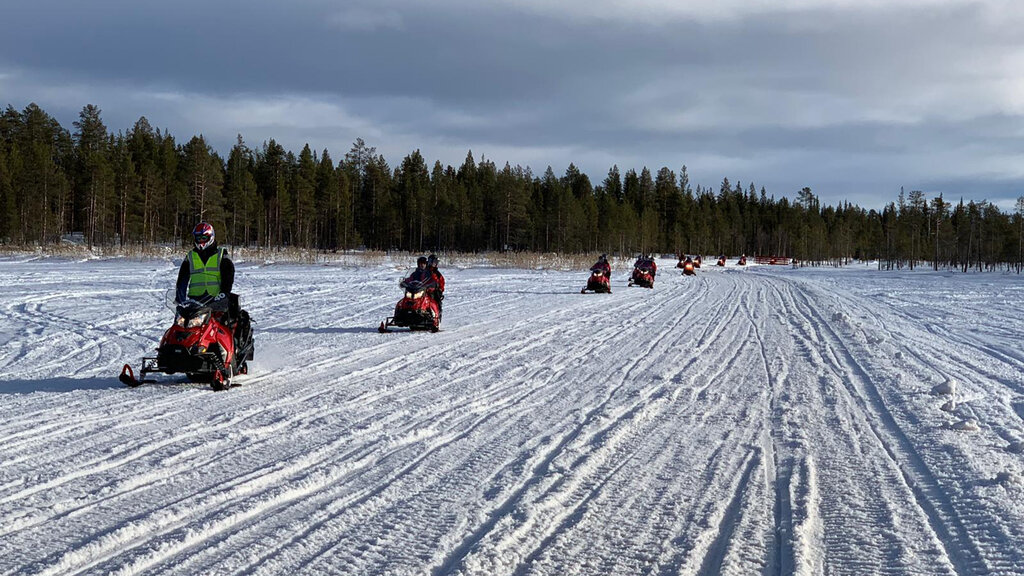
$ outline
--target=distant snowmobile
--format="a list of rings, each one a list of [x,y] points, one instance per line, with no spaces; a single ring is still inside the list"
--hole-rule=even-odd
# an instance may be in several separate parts
[[[723,255],[719,257],[717,262],[717,266],[722,267],[726,266],[726,257]]]
[[[741,266],[745,266],[746,264],[746,259],[745,255],[742,255],[737,263],[737,265]]]
[[[399,284],[405,290],[404,296],[396,305],[394,315],[381,323],[378,330],[382,333],[388,332],[391,326],[408,328],[412,331],[427,330],[434,332],[439,332],[441,316],[438,304],[430,293],[436,287],[432,280],[426,278],[421,280],[413,279],[407,279]]]
[[[633,271],[628,286],[638,286],[648,288],[653,288],[654,280],[657,268],[656,263],[650,258],[641,258],[635,263]]]
[[[702,261],[702,257],[698,254],[693,259],[693,261],[694,267],[699,269],[701,266]]]
[[[683,264],[683,275],[695,275],[695,263],[691,258],[687,257]]]
[[[237,296],[233,294],[228,297],[217,301],[210,297],[186,300],[175,307],[175,321],[165,333],[154,357],[144,357],[137,379],[129,363],[124,365],[119,380],[131,388],[147,383],[156,383],[155,379],[147,379],[147,375],[156,372],[167,374],[185,373],[189,380],[195,382],[210,382],[213,390],[224,390],[231,386],[231,380],[236,375],[249,373],[247,362],[253,359],[254,343],[247,312],[238,310],[239,317],[228,323],[226,318],[229,307],[237,310]]]
[[[610,280],[604,269],[596,265],[590,269],[591,273],[588,278],[587,285],[581,290],[581,294],[590,291],[597,293],[611,293]]]

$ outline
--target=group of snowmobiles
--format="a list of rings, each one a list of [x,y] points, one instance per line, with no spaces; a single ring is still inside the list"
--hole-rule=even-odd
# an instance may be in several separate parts
[[[593,292],[598,293],[611,293],[610,279],[611,275],[611,267],[607,259],[607,255],[602,254],[596,263],[591,267],[586,286],[582,289],[581,293]],[[642,255],[637,259],[628,282],[628,287],[637,286],[647,288],[653,288],[655,278],[657,271],[657,265],[653,257]]]
[[[248,374],[248,362],[253,360],[255,347],[249,314],[240,307],[239,296],[231,292],[235,270],[225,250],[216,247],[212,226],[202,221],[193,231],[195,247],[181,264],[174,297],[167,295],[165,304],[175,312],[173,324],[164,332],[154,356],[144,356],[137,376],[129,364],[125,364],[118,379],[130,388],[158,381],[151,376],[155,373],[171,374],[184,373],[190,382],[208,382],[215,391],[234,386],[233,377]],[[380,323],[378,330],[384,334],[395,327],[416,331],[439,332],[444,294],[444,278],[438,270],[436,255],[417,259],[417,267],[410,276],[398,283],[404,294],[395,307],[394,314]],[[606,255],[601,255],[581,292],[611,293],[611,268]],[[658,266],[652,256],[640,255],[635,264],[627,286],[653,288]],[[685,275],[693,275],[702,262],[699,256],[682,258],[677,265]],[[725,266],[725,256],[718,260],[718,266]],[[746,264],[743,256],[738,265]]]
[[[156,373],[171,374],[183,373],[189,381],[209,383],[214,390],[223,390],[235,385],[233,377],[248,374],[248,362],[253,361],[255,346],[248,311],[241,309],[238,295],[231,292],[234,276],[234,267],[224,250],[217,247],[212,226],[202,221],[193,231],[195,247],[181,264],[176,288],[166,295],[165,304],[175,312],[173,324],[164,332],[154,356],[144,356],[137,375],[129,363],[123,366],[119,380],[130,388],[157,381],[152,375]],[[390,327],[403,327],[412,330],[439,331],[445,279],[438,270],[436,256],[418,258],[417,268],[409,277],[399,283],[405,294],[396,305],[394,314],[379,325],[380,332],[388,332]]]
[[[593,292],[598,293],[611,293],[610,279],[611,275],[611,267],[607,260],[607,255],[602,254],[596,264],[591,267],[586,286],[582,289],[581,293]],[[636,286],[648,288],[653,288],[657,265],[651,256],[641,255],[636,261],[628,282],[629,287]],[[684,276],[691,276],[696,275],[696,270],[700,268],[702,263],[702,257],[698,255],[693,256],[681,255],[676,266],[677,269],[681,269]],[[718,258],[716,265],[723,268],[726,264],[726,257],[723,255]],[[746,266],[746,256],[742,255],[737,262],[738,266]]]

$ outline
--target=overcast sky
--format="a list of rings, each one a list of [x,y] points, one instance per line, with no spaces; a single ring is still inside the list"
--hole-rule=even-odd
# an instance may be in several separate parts
[[[611,168],[688,168],[692,183],[717,188],[724,177],[788,198],[807,185],[828,205],[847,200],[872,209],[896,200],[900,187],[952,199],[988,199],[1009,210],[1024,188],[1024,3],[1017,0],[533,0],[314,0],[268,1],[14,0],[5,4],[0,47],[0,104],[22,109],[34,101],[70,130],[84,104],[97,104],[110,131],[128,130],[141,115],[182,142],[201,132],[225,158],[238,133],[254,148],[272,137],[296,154],[307,143],[339,160],[360,137],[395,165],[417,148],[430,163],[461,164],[468,150],[497,162],[529,166],[539,175],[550,165],[559,176],[572,161],[598,185]]]

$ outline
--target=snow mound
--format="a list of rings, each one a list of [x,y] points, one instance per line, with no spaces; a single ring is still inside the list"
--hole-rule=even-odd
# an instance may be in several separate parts
[[[980,427],[976,419],[968,418],[948,425],[948,428],[958,431],[973,432],[980,430]]]
[[[939,395],[955,395],[956,391],[956,382],[952,380],[947,381],[937,385],[932,388],[932,394]]]

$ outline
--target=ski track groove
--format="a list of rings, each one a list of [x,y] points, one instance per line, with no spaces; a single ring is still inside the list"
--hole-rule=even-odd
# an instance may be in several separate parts
[[[538,501],[543,502],[545,498],[550,501],[563,502],[573,497],[564,494],[565,490],[559,491],[564,482],[556,481],[539,497],[531,500],[531,508],[535,508]],[[623,420],[620,416],[614,423],[591,434],[593,440],[586,442],[590,444],[601,444],[600,439],[609,435],[611,430],[618,428],[625,428],[622,424]],[[589,454],[585,453],[574,462],[565,468],[569,470],[580,468],[585,460],[595,458],[597,454]],[[616,454],[628,459],[629,454],[635,454],[635,450],[631,449],[628,443],[626,448],[619,449]],[[542,528],[541,534],[547,534],[545,540],[551,540],[560,535],[557,531],[551,533],[552,528]],[[625,414],[630,416],[639,410],[639,405],[628,408]],[[520,533],[525,532],[532,534],[537,531],[521,527],[516,531]],[[572,481],[570,484],[587,486],[584,479]],[[604,459],[608,459],[615,455],[605,451]],[[652,394],[658,398],[663,396],[659,391]],[[577,514],[571,514],[569,518],[576,518]],[[549,508],[551,507],[542,505],[541,508]],[[673,332],[671,328],[666,333]],[[641,435],[637,432],[634,437]],[[537,537],[530,539],[536,541]],[[588,497],[583,499],[589,501]],[[568,478],[572,478],[571,474]]]
[[[588,411],[582,422],[562,437],[534,468],[528,480],[517,489],[500,505],[487,521],[469,534],[431,573],[437,576],[450,573],[460,565],[475,545],[479,542],[492,530],[499,520],[507,516],[522,499],[528,490],[540,481],[539,479],[547,474],[554,460],[570,442],[574,441],[605,409],[619,390],[626,385],[626,378],[636,367],[641,359],[663,340],[672,329],[662,332],[656,340],[646,346],[645,351],[624,370],[622,378],[616,386],[612,387],[603,401]],[[680,316],[671,327],[674,328],[682,322],[685,316]]]
[[[950,499],[888,410],[882,397],[866,371],[854,357],[843,340],[810,301],[806,294],[801,293],[802,307],[814,328],[826,343],[826,350],[837,370],[841,370],[837,375],[846,387],[852,399],[862,407],[864,414],[872,416],[867,421],[873,437],[891,461],[893,466],[902,476],[905,486],[912,495],[916,504],[927,519],[934,534],[945,550],[945,554],[960,575],[991,573],[991,568],[951,503]],[[978,526],[975,532],[986,533],[988,529]]]

